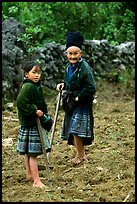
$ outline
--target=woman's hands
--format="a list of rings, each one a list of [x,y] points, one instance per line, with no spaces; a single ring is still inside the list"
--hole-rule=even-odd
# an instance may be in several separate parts
[[[75,101],[79,101],[79,98],[77,97],[76,96]]]
[[[56,89],[57,91],[61,91],[64,87],[64,83],[59,83],[58,85],[57,83]],[[79,101],[79,98],[77,97],[76,96],[75,101]]]
[[[64,83],[59,83],[58,85],[57,83],[56,89],[57,91],[61,91],[64,87]]]

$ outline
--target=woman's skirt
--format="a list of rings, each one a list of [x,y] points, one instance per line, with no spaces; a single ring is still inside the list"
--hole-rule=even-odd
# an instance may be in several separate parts
[[[76,108],[71,116],[66,114],[66,112],[64,118],[62,131],[61,135],[61,139],[64,140],[68,140],[68,144],[73,145],[73,135],[76,135],[82,138],[83,140],[83,145],[90,145],[94,139],[94,135],[93,131],[94,121],[92,109],[91,103],[90,105],[81,105]]]
[[[37,156],[43,154],[41,141],[40,138],[37,127],[28,128],[26,127],[20,127],[19,130],[18,134],[17,151],[20,155],[24,155],[26,154],[30,156]],[[44,141],[44,145],[46,150],[46,152],[50,152],[51,149],[49,143],[48,139],[46,135],[46,131],[43,129],[42,129]]]

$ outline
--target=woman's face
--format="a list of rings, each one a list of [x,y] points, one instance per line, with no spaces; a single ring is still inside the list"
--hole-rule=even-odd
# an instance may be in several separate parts
[[[68,48],[66,52],[66,56],[67,56],[69,62],[73,65],[75,65],[78,61],[79,59],[82,55],[82,51],[80,50],[81,49],[75,46],[72,46]]]
[[[35,83],[36,83],[40,80],[41,74],[41,72],[40,67],[36,66],[33,66],[33,67],[30,71],[25,73],[25,76],[26,78],[31,80]]]

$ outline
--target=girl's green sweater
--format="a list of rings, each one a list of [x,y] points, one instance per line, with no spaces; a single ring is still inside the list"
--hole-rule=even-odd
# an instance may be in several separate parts
[[[32,127],[36,126],[36,110],[38,109],[43,111],[45,113],[43,114],[48,114],[47,108],[47,104],[46,104],[42,90],[40,86],[40,82],[36,83],[35,83],[32,81],[27,79],[23,81],[23,84],[19,93],[17,97],[17,103],[18,115],[19,121],[21,126],[28,127]]]

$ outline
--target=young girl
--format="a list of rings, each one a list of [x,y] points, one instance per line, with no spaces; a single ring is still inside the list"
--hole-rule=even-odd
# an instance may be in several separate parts
[[[66,55],[68,59],[69,63],[67,64],[66,69],[64,75],[64,83],[60,83],[56,86],[58,91],[65,89],[67,93],[66,99],[64,104],[65,112],[64,120],[63,125],[61,137],[64,140],[68,140],[68,144],[76,146],[76,154],[75,158],[70,161],[74,164],[78,164],[86,160],[87,162],[84,146],[86,145],[90,145],[94,139],[93,128],[94,123],[92,109],[92,103],[96,89],[96,87],[91,68],[87,62],[82,58],[82,51],[81,49],[84,39],[80,32],[69,32],[67,38],[66,51]]]
[[[45,102],[42,90],[40,86],[40,82],[41,72],[40,66],[34,62],[29,61],[25,64],[24,69],[24,74],[25,80],[24,78],[23,84],[19,93],[17,97],[17,102],[18,116],[20,124],[21,125],[19,129],[18,137],[17,152],[21,155],[25,155],[26,171],[26,178],[29,180],[33,180],[33,187],[37,187],[44,188],[46,187],[41,181],[39,176],[37,156],[42,154],[42,147],[36,121],[36,117],[41,117],[44,115],[42,114],[48,115],[47,106]]]

